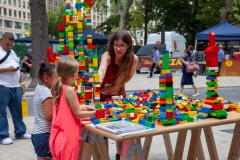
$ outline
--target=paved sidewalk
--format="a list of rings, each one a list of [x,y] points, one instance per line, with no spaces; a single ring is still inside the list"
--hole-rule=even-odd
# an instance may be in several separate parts
[[[134,74],[133,78],[125,85],[126,91],[146,90],[149,88],[153,89],[154,90],[159,90],[159,74],[155,74],[153,77],[154,78],[147,78],[149,74],[143,73],[139,74]],[[218,77],[219,82],[218,83],[219,87],[240,87],[240,77],[225,76],[222,76]],[[193,79],[195,84],[197,88],[206,88],[206,76],[204,75],[199,75],[195,78],[194,76]],[[177,71],[173,73],[174,83],[174,89],[179,89],[182,75],[183,74],[179,71]],[[34,89],[31,89],[27,88],[26,96],[32,96],[34,93]],[[26,87],[28,87],[30,83],[30,81],[25,81]],[[192,88],[192,86],[188,85],[190,86],[185,86],[185,88]]]

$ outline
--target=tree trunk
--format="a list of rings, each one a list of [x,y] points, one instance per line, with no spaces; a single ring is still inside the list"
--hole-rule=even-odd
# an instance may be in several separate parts
[[[125,30],[127,27],[126,28],[127,24],[127,17],[129,10],[130,6],[131,7],[133,0],[126,0],[123,8],[121,0],[114,0],[117,7],[118,11],[120,15],[120,20],[119,27],[120,25],[120,30]]]
[[[37,77],[38,77],[38,72],[40,67],[39,64],[42,60],[46,62],[47,58],[46,51],[48,47],[48,31],[47,20],[46,7],[45,0],[30,0],[30,4],[31,22],[31,29],[32,43],[32,47],[33,67],[33,78],[30,85],[29,84],[29,88],[35,88],[37,84],[39,81]]]
[[[148,3],[149,3],[148,0],[143,1],[145,2],[145,6],[143,7],[145,7],[144,12],[144,44],[145,46],[147,42],[148,32],[148,8],[149,10]]]
[[[232,13],[234,0],[225,0],[225,4],[223,10],[221,14],[221,20],[223,20],[228,21],[229,17]]]

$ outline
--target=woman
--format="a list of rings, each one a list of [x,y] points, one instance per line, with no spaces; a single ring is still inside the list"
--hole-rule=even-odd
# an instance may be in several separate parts
[[[130,35],[127,31],[123,30],[121,30],[114,33],[113,34],[110,39],[108,43],[108,49],[102,56],[100,65],[98,73],[100,75],[101,89],[100,96],[100,100],[104,102],[108,99],[111,99],[112,96],[116,95],[120,96],[121,94],[124,98],[126,96],[125,85],[132,77],[135,72],[138,61],[138,57],[132,52],[132,40]],[[116,144],[117,150],[117,152],[116,159],[120,159],[120,156],[122,144],[121,142]]]
[[[195,92],[195,94],[191,96],[195,97],[199,95],[199,92],[198,92],[196,87],[194,83],[193,82],[193,77],[192,79],[193,73],[187,73],[186,70],[186,65],[188,65],[191,61],[192,63],[192,59],[191,54],[189,50],[185,50],[184,53],[184,58],[180,58],[182,57],[178,58],[181,60],[182,64],[182,73],[183,73],[181,81],[181,85],[179,91],[176,93],[174,94],[176,95],[180,94],[184,88],[184,85],[192,85],[193,88]]]
[[[29,73],[31,68],[32,68],[32,62],[29,55],[27,54],[26,54],[23,59],[22,62],[22,66],[20,70],[21,72],[25,72]]]

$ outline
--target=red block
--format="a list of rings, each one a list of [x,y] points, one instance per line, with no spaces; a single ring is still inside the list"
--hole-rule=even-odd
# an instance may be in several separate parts
[[[95,118],[96,120],[101,118],[105,118],[105,109],[98,109],[97,111],[96,109]]]
[[[69,47],[68,46],[64,46],[64,53],[69,54]]]
[[[173,119],[172,114],[172,112],[166,112],[166,117],[168,120],[172,120]]]
[[[64,31],[64,24],[58,24],[58,30],[60,31]],[[64,17],[65,17],[65,16],[64,15]]]

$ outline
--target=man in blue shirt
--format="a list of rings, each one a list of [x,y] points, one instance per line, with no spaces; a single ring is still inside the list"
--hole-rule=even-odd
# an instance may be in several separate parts
[[[160,55],[159,54],[159,50],[158,52],[156,45],[153,49],[153,53],[154,53],[153,57],[153,61],[150,72],[150,76],[147,78],[152,78],[154,67],[155,69],[156,65],[158,65]]]
[[[223,47],[220,43],[220,46],[219,44],[217,45],[219,49],[218,56],[218,73],[220,76],[220,71],[222,63],[223,58],[224,60],[224,54]]]

